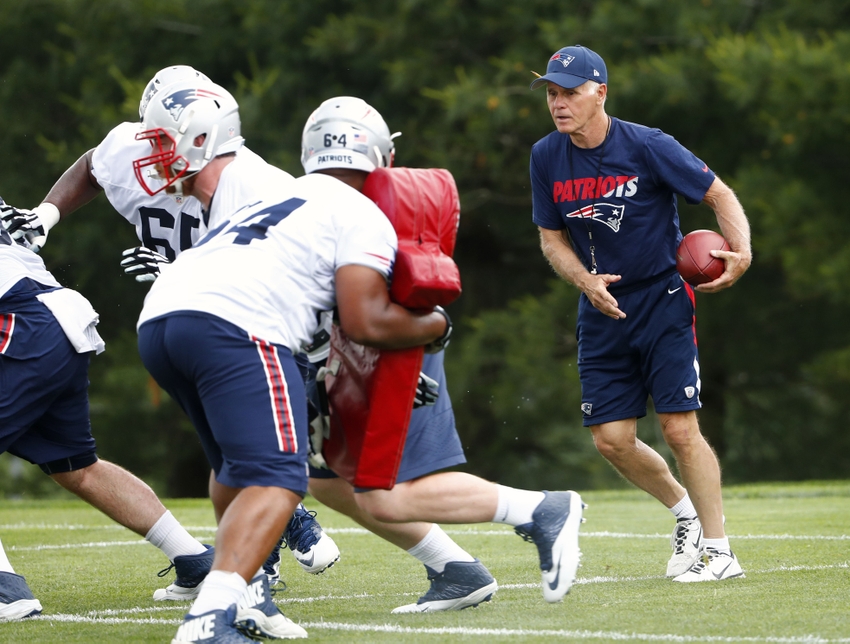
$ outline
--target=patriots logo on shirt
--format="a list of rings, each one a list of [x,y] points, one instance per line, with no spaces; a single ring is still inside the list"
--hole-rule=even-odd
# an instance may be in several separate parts
[[[175,92],[162,99],[162,105],[171,115],[174,120],[178,121],[183,112],[189,105],[197,100],[204,98],[219,99],[220,95],[208,90],[200,88],[192,88]]]
[[[625,205],[621,204],[601,203],[596,203],[571,212],[566,214],[565,217],[570,218],[591,218],[596,221],[600,221],[611,228],[615,232],[619,231],[625,209]]]

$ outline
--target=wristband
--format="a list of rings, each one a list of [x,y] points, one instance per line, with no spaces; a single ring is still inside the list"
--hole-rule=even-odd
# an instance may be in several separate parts
[[[33,209],[34,213],[38,215],[40,221],[44,229],[45,233],[58,223],[60,219],[60,213],[57,207],[53,203],[45,202]]]

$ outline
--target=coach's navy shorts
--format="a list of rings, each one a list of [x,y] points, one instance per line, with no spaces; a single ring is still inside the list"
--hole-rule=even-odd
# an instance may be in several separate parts
[[[439,394],[435,405],[422,407],[413,410],[397,479],[397,483],[408,481],[443,469],[465,463],[466,459],[456,428],[450,397],[447,388],[444,367],[444,351],[436,354],[428,354],[424,356],[422,371],[427,375],[439,383]],[[317,478],[333,478],[337,475],[330,470],[314,468],[310,466],[310,476]]]
[[[198,312],[179,311],[144,323],[139,330],[139,349],[144,365],[163,389],[180,404],[197,430],[204,450],[219,483],[232,487],[263,486],[283,487],[303,496],[307,487],[307,412],[304,385],[290,349],[251,337],[246,331],[216,316]]]
[[[88,398],[88,378],[89,354],[77,353],[49,309],[34,296],[53,289],[24,278],[0,299],[0,453],[7,451],[39,466],[56,463],[56,467],[45,469],[50,473],[78,469],[96,461],[96,445],[91,433]]]
[[[700,375],[695,327],[695,299],[693,289],[676,273],[636,290],[615,294],[619,307],[628,316],[624,320],[615,320],[599,312],[583,294],[580,298],[577,329],[579,374],[581,379],[583,423],[588,426],[646,415],[648,395],[652,397],[655,410],[662,413],[681,412],[699,409]]]

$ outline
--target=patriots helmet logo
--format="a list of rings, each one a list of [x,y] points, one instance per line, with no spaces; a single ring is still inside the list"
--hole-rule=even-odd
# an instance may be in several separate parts
[[[217,99],[221,96],[207,89],[197,88],[191,88],[173,92],[161,100],[163,106],[169,113],[175,121],[179,121],[182,114],[186,107],[197,100],[207,98]]]
[[[566,214],[566,218],[573,218],[577,217],[586,218],[591,218],[608,226],[615,232],[619,231],[625,209],[625,205],[620,204],[602,203],[595,203],[590,206],[586,206],[578,210]]]

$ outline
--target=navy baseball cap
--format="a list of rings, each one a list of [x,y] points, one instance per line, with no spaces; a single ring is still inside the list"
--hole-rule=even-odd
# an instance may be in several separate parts
[[[588,81],[607,84],[607,71],[605,63],[601,57],[593,51],[580,45],[575,45],[562,48],[551,57],[548,63],[546,74],[534,80],[529,87],[533,90],[543,85],[550,81],[566,89],[572,89]]]

